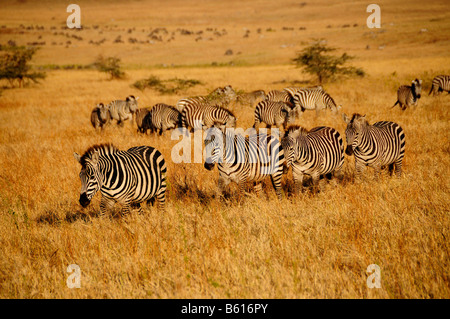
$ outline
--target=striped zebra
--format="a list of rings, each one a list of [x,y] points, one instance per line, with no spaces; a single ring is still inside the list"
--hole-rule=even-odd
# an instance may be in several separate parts
[[[285,130],[287,126],[288,122],[292,122],[292,117],[293,111],[287,101],[286,102],[260,101],[257,105],[255,109],[255,121],[253,126],[257,131],[261,122],[266,124],[267,128],[271,128],[272,125],[274,125],[281,130],[281,126]]]
[[[280,200],[282,195],[281,181],[283,172],[284,152],[278,139],[274,136],[261,133],[257,134],[252,134],[246,137],[235,133],[234,129],[221,129],[214,127],[208,130],[204,141],[207,156],[204,165],[205,169],[212,170],[217,162],[219,171],[218,190],[220,195],[225,187],[231,182],[238,183],[240,194],[244,193],[246,182],[254,182],[254,188],[258,195],[261,193],[262,189],[261,181],[268,176],[270,176],[277,196]]]
[[[307,90],[316,90],[323,91],[323,87],[321,86],[315,86],[311,87],[287,87],[282,90],[285,91],[289,93],[292,98],[293,98],[296,93],[300,91]]]
[[[208,102],[199,102],[195,101],[185,105],[182,112],[181,121],[181,126],[187,129],[189,126],[193,129],[206,129],[211,127],[216,124],[223,125],[227,127],[236,127],[236,118],[234,114],[230,111],[224,108],[209,104]]]
[[[267,101],[281,102],[290,103],[293,105],[294,105],[292,97],[288,91],[271,90],[266,94],[265,99]]]
[[[248,106],[253,107],[258,103],[261,101],[265,100],[266,95],[264,90],[257,90],[247,93],[242,93],[237,96],[236,101],[238,103],[243,106]]]
[[[350,155],[354,154],[355,158],[356,176],[360,177],[365,165],[366,166],[374,167],[376,179],[379,175],[381,170],[387,166],[392,175],[395,166],[395,172],[398,177],[401,177],[403,159],[405,150],[405,135],[403,130],[397,123],[386,121],[380,121],[370,125],[365,118],[366,117],[356,113],[350,119],[343,113],[343,120],[347,123],[346,134],[347,145],[346,154]]]
[[[315,88],[311,89],[306,89],[300,90],[295,93],[293,97],[294,105],[297,110],[303,112],[299,114],[301,114],[306,110],[316,110],[316,116],[319,112],[322,109],[330,108],[333,113],[336,113],[342,106],[337,106],[333,98],[327,93],[321,89]]]
[[[150,111],[150,109],[148,108],[140,108],[136,110],[135,115],[135,121],[137,125],[137,131],[141,133],[146,133],[148,129],[145,125],[145,120]]]
[[[430,90],[429,95],[433,92],[433,96],[444,91],[447,91],[450,95],[450,75],[439,75],[434,78],[432,82],[432,86]]]
[[[295,193],[299,192],[303,183],[303,178],[305,174],[311,176],[315,191],[317,188],[319,179],[323,176],[331,177],[333,173],[340,177],[344,161],[344,148],[342,138],[338,131],[333,128],[323,126],[314,128],[309,131],[302,127],[294,125],[288,128],[281,142],[283,147],[286,160],[285,165],[288,170],[292,166],[295,189]]]
[[[174,129],[181,126],[181,113],[177,109],[172,106],[163,103],[159,103],[154,105],[150,111],[150,115],[146,117],[145,128],[150,128],[151,132],[155,131],[159,131],[159,135],[162,135],[165,131],[170,129]]]
[[[135,98],[132,94],[126,98],[126,101],[120,100],[115,100],[111,102],[108,106],[112,119],[116,120],[118,125],[123,125],[124,120],[128,120],[132,121],[133,115],[138,108],[138,101],[139,97]]]
[[[157,149],[147,146],[141,146],[133,147],[125,151],[119,150],[111,144],[93,145],[81,156],[74,152],[74,157],[81,165],[81,171],[79,175],[81,180],[81,190],[79,202],[83,207],[87,207],[90,203],[94,195],[99,191],[101,192],[100,215],[104,215],[107,210],[112,208],[117,201],[123,205],[123,214],[127,214],[131,208],[140,208],[140,203],[146,201],[153,204],[155,197],[158,203],[158,209],[164,212],[165,202],[166,180],[166,164],[162,155]]]
[[[108,107],[107,107],[102,103],[100,103],[92,110],[91,115],[91,123],[96,130],[99,126],[103,131],[104,126],[109,124],[111,121],[111,116]]]
[[[199,104],[206,103],[208,102],[206,98],[202,96],[195,96],[197,97],[192,97],[180,99],[177,103],[176,105],[176,109],[181,113],[186,106],[189,105],[195,105]]]
[[[421,96],[422,80],[415,79],[410,86],[403,85],[398,88],[397,95],[397,99],[396,103],[392,107],[392,108],[399,104],[400,108],[405,111],[408,106],[417,106],[419,100]]]

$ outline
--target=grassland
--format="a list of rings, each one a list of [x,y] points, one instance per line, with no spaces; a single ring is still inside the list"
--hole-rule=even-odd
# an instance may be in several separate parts
[[[378,30],[366,28],[366,3],[311,2],[269,1],[240,2],[192,1],[78,2],[82,10],[82,31],[65,29],[66,11],[64,5],[56,1],[32,2],[21,1],[6,3],[0,12],[0,44],[14,40],[18,45],[45,41],[32,63],[37,67],[47,67],[47,79],[38,85],[3,90],[0,99],[0,298],[450,298],[449,252],[450,225],[449,176],[449,96],[427,96],[432,78],[438,74],[449,74],[450,22],[446,1],[431,1],[425,6],[419,1],[378,2],[382,9],[382,28]],[[207,172],[201,164],[173,164],[170,151],[177,142],[168,135],[161,137],[137,134],[134,122],[96,132],[89,123],[89,114],[95,104],[132,95],[140,96],[140,106],[150,106],[160,102],[174,104],[181,97],[206,93],[216,87],[231,84],[236,90],[279,89],[297,83],[314,84],[314,79],[297,69],[289,62],[310,38],[320,38],[356,57],[353,63],[367,72],[363,79],[349,79],[324,85],[346,114],[363,113],[371,123],[381,120],[393,120],[403,127],[406,137],[406,153],[401,179],[384,176],[375,183],[371,169],[367,170],[363,182],[353,182],[354,158],[346,156],[344,180],[321,183],[321,192],[313,195],[307,189],[296,199],[289,195],[292,185],[291,173],[283,179],[285,198],[278,202],[270,182],[266,184],[264,197],[258,198],[250,191],[244,202],[236,203],[236,186],[230,187],[228,200],[219,201],[214,198],[218,171]],[[163,214],[150,206],[142,216],[136,213],[124,218],[98,218],[99,194],[85,211],[79,204],[79,165],[72,156],[73,152],[83,153],[92,144],[111,142],[123,150],[136,145],[152,145],[162,152],[168,164],[167,211]],[[150,90],[138,91],[131,84],[150,75],[169,78],[197,79],[204,83],[178,95],[160,95]],[[49,70],[48,65],[85,65],[93,62],[99,54],[121,57],[127,79],[114,81],[94,70]],[[424,90],[418,107],[404,111],[390,108],[396,100],[396,89],[417,77],[424,80]],[[334,127],[343,134],[346,128],[341,118],[324,111],[317,117],[310,111],[297,122],[309,129],[322,124]],[[69,289],[66,284],[69,264],[79,264],[82,273],[80,289]],[[246,107],[234,106],[239,126],[245,128],[253,125],[253,109]],[[381,289],[369,289],[366,283],[370,263],[381,267]],[[169,32],[158,41],[147,36],[156,28],[166,28]],[[180,29],[195,31],[189,35],[182,35]],[[119,34],[124,43],[114,43]],[[100,45],[89,43],[104,39]]]

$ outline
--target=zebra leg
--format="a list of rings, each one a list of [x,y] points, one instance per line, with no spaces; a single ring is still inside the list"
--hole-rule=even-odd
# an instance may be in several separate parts
[[[100,210],[99,217],[104,217],[107,211],[111,209],[114,205],[115,202],[114,201],[107,198],[103,196],[102,196],[100,204]]]
[[[216,198],[220,198],[223,194],[223,192],[225,188],[230,182],[228,179],[224,178],[221,176],[219,176],[217,189],[216,190]]]
[[[282,190],[281,183],[282,175],[282,171],[280,172],[277,173],[279,174],[271,175],[271,180],[276,193],[278,199],[281,200],[282,198]]]
[[[402,173],[402,162],[403,158],[398,159],[395,163],[395,170],[396,176],[400,178]]]
[[[364,170],[365,164],[361,161],[355,160],[355,169],[356,173],[355,176],[355,180],[360,180],[362,178],[362,174]]]
[[[262,186],[261,182],[254,182],[254,190],[258,197],[260,197],[262,193]]]
[[[297,195],[299,194],[302,188],[303,182],[303,178],[304,176],[302,172],[298,170],[293,167],[293,171],[294,189],[294,194]]]
[[[132,209],[137,209],[139,214],[143,214],[144,213],[143,209],[141,205],[141,203],[131,203],[130,205]]]
[[[165,192],[166,188],[164,187],[165,188],[161,188],[159,192],[158,192],[156,196],[158,211],[163,212],[165,211]]]
[[[311,175],[312,179],[313,187],[312,185],[313,192],[314,194],[318,193],[319,189],[319,185],[320,175],[318,174],[313,174]]]

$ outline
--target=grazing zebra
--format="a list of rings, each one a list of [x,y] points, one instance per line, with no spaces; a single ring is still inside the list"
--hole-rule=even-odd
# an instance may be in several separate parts
[[[295,187],[295,192],[298,193],[302,186],[304,174],[311,176],[313,181],[314,189],[316,189],[321,176],[330,176],[334,173],[335,175],[342,176],[341,171],[344,161],[344,148],[342,138],[338,131],[333,128],[323,126],[314,128],[309,131],[302,127],[294,125],[288,128],[281,142],[283,147],[286,160],[285,164],[287,168],[292,167]]]
[[[123,125],[123,121],[128,120],[132,120],[134,114],[138,108],[138,101],[139,97],[135,98],[132,94],[126,98],[126,101],[120,100],[115,100],[111,102],[108,106],[112,119],[116,120],[118,125]]]
[[[236,118],[232,112],[224,108],[213,105],[206,102],[199,102],[195,103],[191,103],[184,106],[182,113],[181,120],[182,127],[186,128],[190,127],[193,129],[199,129],[201,128],[206,129],[213,126],[215,124],[225,125],[227,127],[236,127]]]
[[[400,86],[397,92],[397,99],[396,103],[392,106],[393,109],[398,103],[402,110],[404,110],[409,106],[417,106],[419,100],[421,96],[422,80],[415,79],[412,83],[410,87],[405,85]]]
[[[100,103],[92,110],[91,115],[91,123],[96,130],[99,126],[103,131],[103,127],[108,124],[109,124],[111,120],[111,116],[108,107],[103,104],[104,103]]]
[[[180,112],[182,112],[185,107],[192,104],[194,105],[206,103],[208,102],[206,98],[201,96],[195,96],[197,97],[192,97],[180,99],[177,103],[176,105],[176,109]]]
[[[246,182],[253,182],[255,190],[259,196],[262,190],[261,182],[265,177],[270,176],[277,196],[280,200],[282,195],[281,181],[283,172],[284,152],[278,139],[272,135],[262,134],[263,133],[255,134],[245,137],[239,134],[235,134],[234,129],[221,129],[214,127],[207,131],[207,135],[204,142],[207,156],[204,166],[207,170],[212,170],[217,162],[219,171],[218,190],[220,195],[225,187],[231,182],[238,183],[240,194],[244,193]]]
[[[145,125],[144,121],[149,113],[150,112],[149,108],[140,108],[136,110],[135,115],[135,121],[137,125],[137,131],[141,133],[146,133],[148,129]]]
[[[281,102],[290,103],[293,105],[294,105],[292,97],[288,91],[284,91],[272,90],[266,94],[265,99],[266,101],[270,101]]]
[[[320,88],[304,89],[296,92],[293,97],[294,104],[296,109],[302,112],[301,114],[306,110],[316,110],[316,116],[321,109],[330,108],[334,114],[341,108],[341,106],[337,106],[333,98],[329,94],[324,91]]]
[[[205,97],[206,99],[210,104],[219,106],[224,107],[228,107],[231,103],[235,101],[237,97],[236,93],[230,84],[226,86],[217,88],[211,92]]]
[[[441,92],[446,91],[450,94],[450,76],[448,75],[439,75],[434,78],[432,82],[432,86],[430,90],[429,95],[433,92],[433,96]]]
[[[258,130],[261,122],[266,124],[267,128],[271,128],[273,124],[281,130],[281,125],[285,131],[288,122],[292,121],[292,117],[293,111],[287,101],[286,102],[260,101],[257,105],[255,109],[255,121],[253,127]]]
[[[321,86],[315,86],[311,87],[287,87],[283,89],[285,91],[289,93],[292,98],[293,98],[296,93],[300,91],[307,90],[318,90],[323,91],[323,87]]]
[[[405,150],[405,135],[403,130],[397,123],[386,121],[380,121],[370,126],[365,117],[355,113],[350,120],[344,113],[343,118],[347,124],[346,133],[347,146],[345,154],[350,155],[354,154],[355,158],[356,176],[360,177],[363,170],[364,166],[369,166],[375,168],[375,178],[379,176],[380,170],[388,166],[391,175],[395,167],[395,172],[398,177],[401,177],[402,167],[402,162]]]
[[[264,90],[257,90],[252,92],[239,94],[236,99],[236,102],[240,104],[240,105],[244,105],[252,107],[254,106],[261,101],[265,100],[266,95],[265,94]]]
[[[140,203],[145,201],[153,203],[155,195],[158,203],[158,209],[164,211],[165,204],[166,174],[167,170],[165,161],[162,155],[157,149],[147,146],[132,147],[126,151],[119,150],[111,144],[93,145],[81,156],[74,152],[74,157],[82,166],[80,174],[81,184],[81,190],[79,202],[84,207],[88,206],[96,192],[100,190],[101,194],[100,212],[101,216],[117,202],[123,204],[123,214],[129,213],[130,208],[140,208]]]
[[[181,126],[181,113],[175,108],[171,106],[161,103],[157,103],[159,104],[154,105],[150,111],[150,116],[146,117],[145,128],[150,128],[151,132],[155,131],[159,131],[159,135],[161,135],[167,130],[176,128]]]

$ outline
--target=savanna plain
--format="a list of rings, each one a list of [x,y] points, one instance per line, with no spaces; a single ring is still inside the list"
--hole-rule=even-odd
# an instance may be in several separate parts
[[[12,88],[4,81],[0,99],[0,298],[450,298],[449,252],[449,169],[450,165],[449,118],[450,95],[428,96],[433,76],[450,73],[450,14],[447,1],[379,1],[381,12],[381,28],[369,29],[366,24],[368,2],[314,1],[156,1],[80,1],[82,30],[67,29],[66,3],[59,1],[4,1],[0,13],[0,42],[40,47],[31,63],[48,74],[40,83]],[[370,167],[365,172],[361,182],[354,181],[354,158],[346,155],[343,180],[321,181],[320,192],[314,194],[306,186],[299,196],[292,196],[292,172],[283,177],[284,198],[278,201],[269,179],[264,186],[264,194],[258,198],[249,187],[244,200],[238,201],[237,187],[231,184],[224,199],[215,198],[218,170],[206,171],[201,163],[174,164],[170,150],[180,141],[171,139],[170,132],[163,136],[138,134],[135,122],[127,122],[122,128],[114,125],[95,131],[90,123],[90,112],[98,102],[105,103],[131,95],[139,96],[139,107],[149,107],[160,102],[175,105],[180,98],[206,94],[215,88],[230,85],[238,92],[279,89],[286,87],[316,85],[316,79],[295,67],[290,60],[314,38],[322,38],[338,49],[335,54],[346,52],[356,57],[350,63],[365,70],[364,78],[347,78],[324,84],[324,88],[342,107],[340,112],[365,114],[370,123],[385,120],[397,122],[405,130],[406,150],[401,179],[384,174],[377,182]],[[128,217],[98,217],[100,193],[85,210],[78,203],[80,190],[79,165],[72,152],[81,154],[91,146],[100,143],[112,143],[121,150],[142,144],[157,147],[165,157],[168,170],[166,211],[162,214],[154,207],[145,207],[143,215],[133,211]],[[131,84],[152,75],[165,79],[197,79],[202,83],[177,94],[162,94],[151,89],[139,91]],[[402,111],[395,105],[397,88],[417,78],[424,80],[419,106]],[[309,129],[321,125],[334,127],[345,137],[345,124],[341,116],[324,110],[317,115],[310,110],[295,122]],[[89,65],[99,55],[120,57],[126,78],[112,81],[108,75],[89,68],[67,67]],[[237,126],[245,129],[253,125],[254,111],[250,106],[230,105],[237,117]],[[373,263],[380,267],[381,288],[369,288],[367,267]],[[67,266],[77,264],[81,271],[80,288],[69,289]]]

